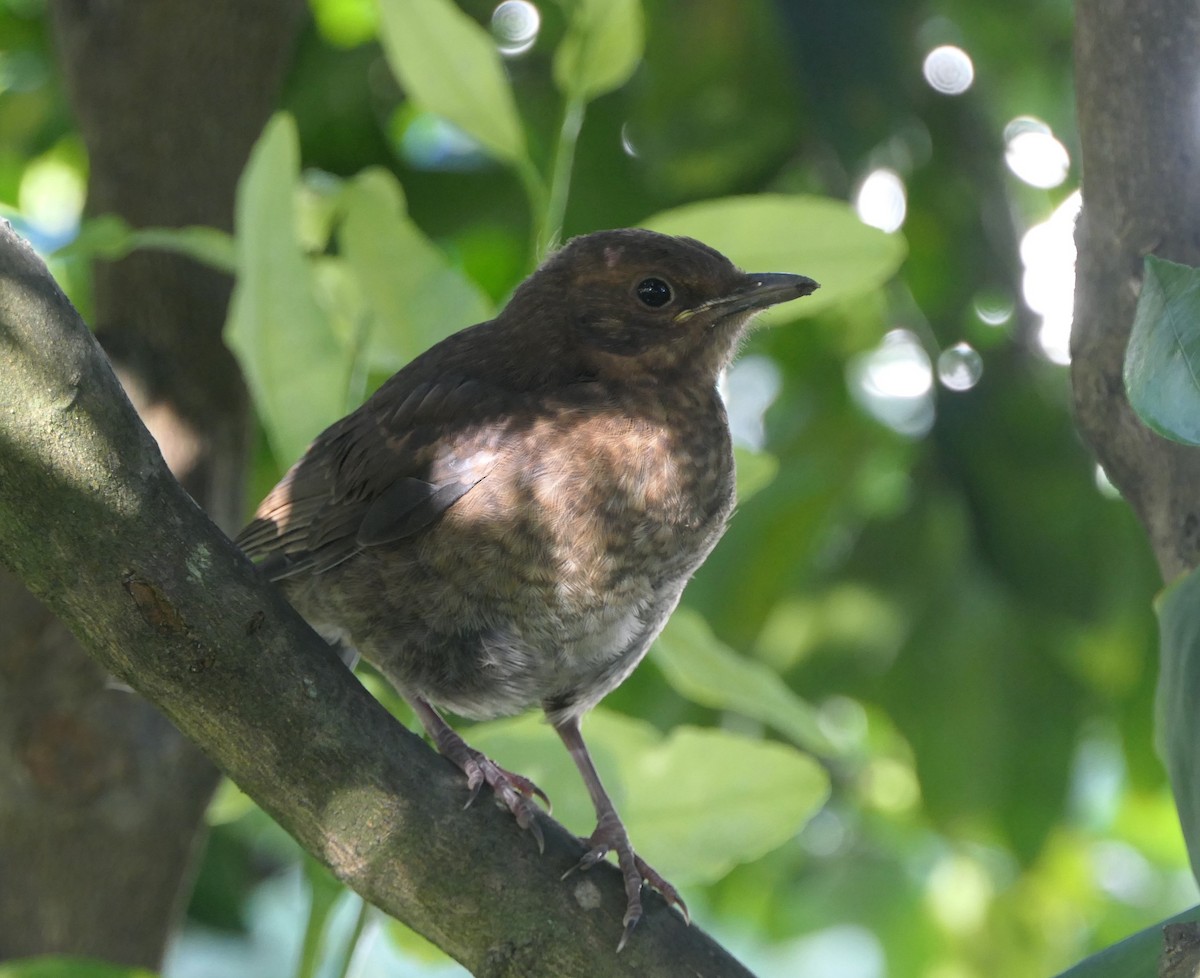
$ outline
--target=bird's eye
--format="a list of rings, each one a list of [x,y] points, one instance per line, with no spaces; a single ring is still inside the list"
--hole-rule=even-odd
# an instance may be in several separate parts
[[[636,293],[640,301],[645,305],[652,308],[659,308],[670,302],[673,297],[673,293],[669,284],[660,278],[650,277],[639,282],[636,287]]]

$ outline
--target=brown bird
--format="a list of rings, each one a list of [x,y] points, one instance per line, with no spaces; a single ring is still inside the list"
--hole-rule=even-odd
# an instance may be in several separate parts
[[[722,535],[734,504],[734,466],[727,416],[716,385],[755,310],[810,294],[818,283],[793,274],[747,274],[701,242],[639,230],[614,230],[577,237],[555,253],[518,289],[499,317],[452,334],[397,372],[361,407],[323,432],[268,496],[237,541],[322,636],[356,650],[384,674],[414,709],[439,751],[465,772],[472,799],[485,783],[542,845],[535,805],[536,786],[469,747],[438,713],[439,707],[470,718],[489,718],[541,707],[578,766],[595,807],[598,822],[579,865],[585,870],[615,851],[628,899],[621,947],[642,915],[640,889],[646,881],[687,914],[675,889],[636,854],[581,737],[580,718],[630,674],[672,613],[688,580]]]

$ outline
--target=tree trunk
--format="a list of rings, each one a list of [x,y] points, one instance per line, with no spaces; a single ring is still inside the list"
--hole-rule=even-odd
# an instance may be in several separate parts
[[[202,817],[217,776],[214,767],[154,709],[135,695],[112,688],[103,669],[84,656],[67,630],[12,577],[0,576],[0,842],[0,959],[52,951],[92,955],[123,963],[157,968],[189,887]],[[89,154],[89,213],[117,213],[135,226],[211,225],[231,230],[235,184],[250,147],[272,110],[303,13],[303,0],[105,0],[55,0],[52,10],[61,64]],[[94,268],[96,330],[174,473],[197,501],[228,529],[241,519],[248,410],[239,373],[220,336],[231,285],[227,277],[179,256],[144,252]]]
[[[1082,148],[1083,208],[1076,234],[1078,249],[1075,319],[1072,337],[1072,375],[1077,425],[1108,474],[1143,522],[1165,580],[1200,564],[1200,452],[1163,440],[1140,423],[1127,402],[1122,377],[1124,357],[1141,282],[1143,257],[1148,253],[1191,265],[1200,265],[1200,133],[1195,83],[1196,53],[1200,48],[1200,6],[1193,0],[1109,0],[1076,3],[1076,65],[1077,107]]]

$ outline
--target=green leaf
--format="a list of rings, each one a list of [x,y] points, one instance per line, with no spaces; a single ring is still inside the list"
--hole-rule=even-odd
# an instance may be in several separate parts
[[[1194,907],[1175,916],[1146,928],[1120,942],[1092,955],[1060,974],[1057,978],[1155,978],[1159,975],[1158,962],[1164,946],[1163,928],[1170,924],[1200,920],[1200,907]]]
[[[128,254],[133,248],[133,233],[128,223],[117,214],[102,214],[82,221],[79,232],[73,240],[54,252],[55,259],[98,258],[110,261],[118,260]]]
[[[133,231],[131,235],[133,247],[153,249],[185,255],[219,270],[234,274],[236,270],[236,243],[231,235],[216,228],[201,226],[190,226],[178,228],[150,228]]]
[[[380,33],[388,63],[413,102],[464,130],[496,158],[511,162],[524,160],[526,153],[525,141],[511,89],[495,44],[488,32],[448,0],[380,0]]]
[[[493,311],[487,298],[475,284],[458,270],[406,215],[403,191],[394,177],[383,169],[370,169],[357,176],[343,191],[344,218],[337,233],[340,251],[356,279],[369,312],[367,359],[371,369],[393,371],[451,333],[491,317]]]
[[[641,60],[644,44],[644,24],[640,0],[574,0],[567,30],[554,56],[553,67],[554,80],[561,91],[573,100],[588,101],[618,88],[628,80]]]
[[[793,272],[811,276],[822,287],[810,297],[769,310],[760,317],[763,321],[782,321],[812,315],[839,302],[878,288],[897,271],[907,251],[904,239],[897,234],[888,234],[863,224],[848,204],[825,198],[801,195],[765,194],[705,201],[658,213],[641,222],[644,227],[664,233],[693,237],[719,250],[745,270],[756,272]]]
[[[598,708],[585,719],[584,733],[591,753],[639,854],[675,883],[707,883],[721,878],[738,864],[754,861],[791,839],[825,801],[829,782],[823,769],[810,758],[785,745],[747,738],[721,730],[680,727],[664,738],[649,724]],[[533,716],[479,725],[467,735],[474,746],[497,758],[505,766],[533,778],[554,800],[556,818],[583,835],[591,831],[595,818],[582,783],[565,749],[551,730]]]
[[[1200,445],[1200,270],[1147,255],[1144,264],[1144,276],[1124,365],[1124,379],[1131,405],[1146,424],[1164,436],[1189,445]]]
[[[299,147],[295,124],[289,116],[280,113],[268,125],[253,150],[238,187],[236,210],[238,276],[226,329],[227,340],[238,357],[277,458],[290,462],[302,453],[312,438],[345,411],[346,390],[353,352],[340,341],[313,295],[310,267],[296,237],[296,203]]]
[[[39,956],[39,957],[8,961],[0,965],[0,978],[154,978],[154,973],[144,969],[117,965],[98,960],[79,957],[61,956]]]
[[[827,756],[837,752],[819,728],[813,708],[794,693],[774,671],[760,662],[740,656],[717,638],[699,613],[685,607],[677,610],[651,649],[651,657],[675,690],[687,699],[707,707],[733,711],[766,724],[807,750]]]
[[[1193,571],[1174,582],[1163,592],[1157,603],[1160,637],[1160,668],[1156,697],[1156,740],[1168,772],[1194,876],[1200,879],[1200,753],[1197,749],[1200,735],[1196,704],[1200,691],[1200,571]]]
[[[220,270],[233,274],[236,268],[234,238],[220,229],[202,226],[190,226],[178,228],[149,228],[134,230],[119,215],[107,214],[85,220],[75,240],[54,252],[54,257],[62,259],[85,258],[100,258],[111,261],[118,260],[138,248],[172,252],[188,256]]]

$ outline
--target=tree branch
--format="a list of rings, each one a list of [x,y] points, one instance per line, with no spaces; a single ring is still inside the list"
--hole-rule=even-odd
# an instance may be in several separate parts
[[[171,476],[88,331],[36,257],[5,223],[0,229],[0,456],[0,559],[57,613],[100,664],[152,701],[297,840],[365,898],[413,927],[480,976],[748,976],[748,972],[697,929],[690,929],[654,896],[636,936],[619,956],[615,952],[625,900],[618,873],[609,864],[560,880],[583,852],[579,841],[547,818],[544,856],[508,815],[485,803],[463,810],[465,786],[461,775],[389,716],[188,497]]]

